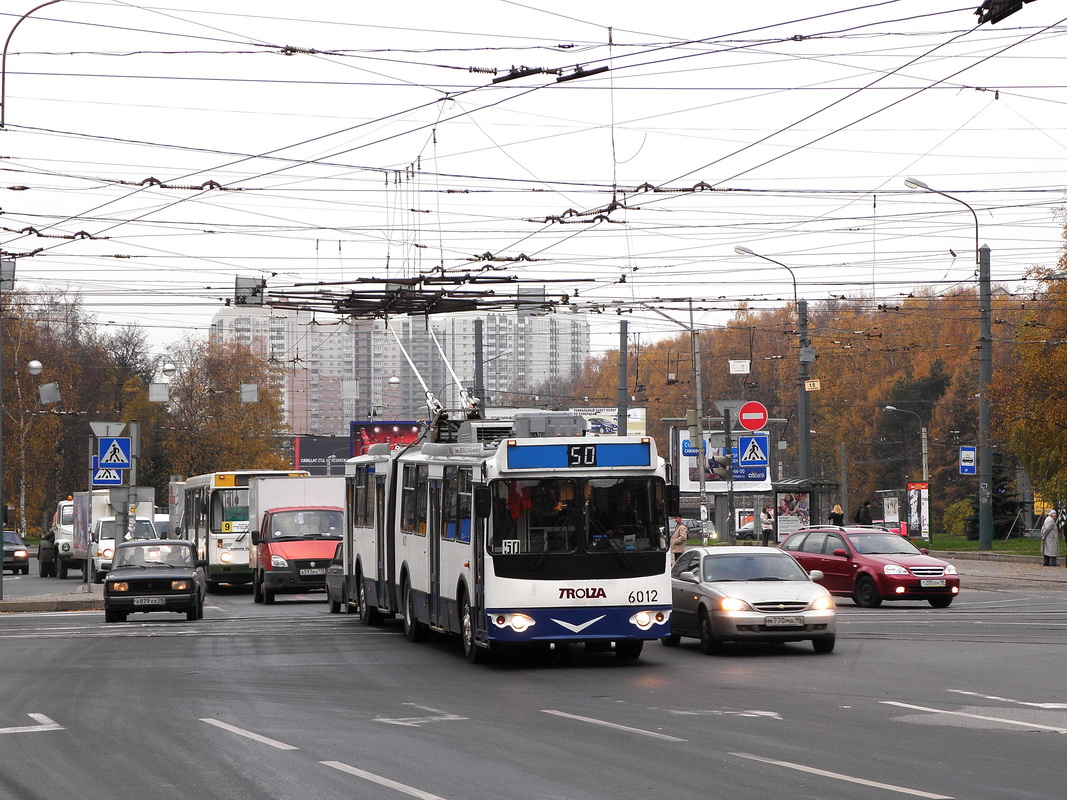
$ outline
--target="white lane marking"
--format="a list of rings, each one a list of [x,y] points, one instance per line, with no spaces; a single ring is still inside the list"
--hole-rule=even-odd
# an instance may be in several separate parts
[[[927,800],[953,800],[952,796],[942,795],[864,779],[819,769],[800,764],[772,759],[745,753],[730,753],[730,755],[774,765],[833,779],[886,790],[918,797],[927,798]]]
[[[271,746],[281,750],[295,750],[299,748],[237,727],[211,718],[201,718],[200,721],[213,725],[222,729],[236,734]]]
[[[45,715],[37,713],[29,713],[28,715],[38,723],[37,725],[0,728],[0,734],[13,733],[24,733],[63,730],[63,727],[59,725]]]
[[[680,716],[713,716],[717,715],[730,716],[738,716],[752,718],[767,718],[781,721],[783,719],[778,712],[755,710],[733,710],[722,709],[718,710],[700,710],[696,711],[688,710],[671,710],[669,713]]]
[[[403,703],[405,705],[431,712],[433,716],[414,717],[406,718],[387,718],[377,717],[372,721],[405,726],[411,726],[416,727],[428,722],[465,720],[469,718],[451,714],[447,712],[429,707],[419,705],[412,703]]]
[[[1053,710],[1060,710],[1067,709],[1067,703],[1045,703],[1024,701],[1011,698],[1007,698],[993,695],[987,695],[965,690],[949,689],[949,692],[975,697],[983,699],[1008,703],[1030,707]]]
[[[567,713],[555,710],[542,709],[543,713],[554,715],[574,720],[611,728],[637,734],[666,740],[676,742],[686,742],[688,740],[659,733],[631,727],[596,719]]]
[[[1005,724],[1034,729],[1045,730],[1060,733],[1067,733],[1067,728],[1045,725],[965,712],[946,710],[920,706],[894,701],[879,701],[884,704],[896,706],[908,709],[968,718]]]
[[[397,791],[424,800],[445,800],[441,797],[394,781],[337,761],[320,761],[321,764]]]

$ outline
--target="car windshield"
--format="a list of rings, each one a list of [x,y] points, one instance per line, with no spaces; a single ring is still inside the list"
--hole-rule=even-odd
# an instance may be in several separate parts
[[[193,552],[192,547],[186,544],[161,545],[155,544],[140,545],[119,547],[115,555],[113,568],[138,566],[147,568],[163,566],[176,567],[194,567]]]
[[[849,538],[853,545],[860,554],[870,555],[877,554],[910,555],[921,555],[921,551],[909,541],[898,535],[890,533],[871,533],[850,534]]]
[[[13,544],[21,546],[22,542],[18,534],[13,531],[4,531],[3,538],[4,543]]]
[[[343,511],[330,509],[300,509],[273,513],[270,518],[270,538],[277,539],[341,538],[343,526]]]
[[[760,553],[756,554],[710,554],[703,559],[703,580],[707,582],[738,581],[804,581],[809,579],[802,567],[789,555],[775,553]]]
[[[137,519],[130,521],[133,531],[132,535],[127,535],[124,539],[154,539],[158,538],[157,532],[152,522],[146,519]],[[106,519],[100,521],[98,530],[100,539],[114,539],[119,526],[115,519]]]

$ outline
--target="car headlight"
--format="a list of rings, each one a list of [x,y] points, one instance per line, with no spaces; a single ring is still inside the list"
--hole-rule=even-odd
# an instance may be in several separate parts
[[[129,590],[129,586],[127,582],[117,581],[108,584],[109,591],[116,592],[125,592]]]
[[[720,602],[720,607],[722,610],[731,612],[736,611],[743,611],[752,610],[748,603],[739,598],[731,597],[725,597]]]
[[[956,567],[952,564],[948,564],[944,570],[946,575],[954,575],[958,574]]]
[[[171,582],[171,589],[174,591],[189,591],[192,587],[192,582],[189,580],[176,580]]]
[[[884,573],[888,575],[904,575],[908,574],[908,570],[902,566],[893,564],[886,564],[883,569]]]
[[[13,552],[16,559],[28,558],[28,551],[24,550],[17,550]]]
[[[824,596],[818,597],[811,603],[812,610],[830,610],[834,608],[835,604],[833,598],[828,595]]]
[[[279,555],[272,554],[271,559],[271,568],[286,568],[289,566],[287,560]]]

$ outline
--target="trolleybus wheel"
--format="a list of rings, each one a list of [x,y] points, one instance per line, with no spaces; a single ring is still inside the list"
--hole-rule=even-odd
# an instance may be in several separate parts
[[[427,636],[427,629],[424,623],[418,621],[414,605],[414,596],[409,581],[405,581],[403,594],[404,600],[404,614],[403,616],[405,637],[412,642],[417,642],[424,641]]]
[[[475,623],[469,597],[465,594],[463,598],[461,625],[461,635],[464,653],[468,661],[473,664],[481,663],[488,658],[488,649],[478,646],[475,640]]]
[[[642,652],[644,642],[641,640],[631,640],[616,641],[615,645],[615,652],[617,657],[624,660],[634,660],[639,658]]]

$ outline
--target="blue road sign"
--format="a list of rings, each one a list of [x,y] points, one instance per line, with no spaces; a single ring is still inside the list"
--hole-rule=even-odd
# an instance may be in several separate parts
[[[975,475],[977,466],[976,449],[974,446],[961,446],[959,450],[959,473],[965,475]]]
[[[115,486],[121,486],[123,483],[123,472],[119,469],[108,467],[100,467],[98,457],[94,456],[92,460],[92,486],[96,487]]]
[[[769,466],[769,434],[759,434],[750,436],[743,435],[738,437],[739,466]]]
[[[98,451],[97,460],[100,469],[123,470],[131,468],[131,437],[99,437],[98,442]]]

